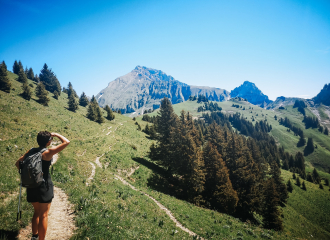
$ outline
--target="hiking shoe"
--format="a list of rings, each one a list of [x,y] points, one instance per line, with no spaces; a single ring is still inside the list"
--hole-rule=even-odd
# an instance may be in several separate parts
[[[38,240],[40,238],[38,237],[32,237],[31,240]]]

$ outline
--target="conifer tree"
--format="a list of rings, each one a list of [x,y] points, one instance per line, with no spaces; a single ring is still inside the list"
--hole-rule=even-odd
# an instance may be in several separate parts
[[[300,187],[301,185],[300,178],[298,176],[296,179],[296,185]]]
[[[304,180],[302,183],[302,189],[306,191],[307,190]]]
[[[20,67],[17,61],[16,59],[13,65],[13,73],[18,74],[20,69]]]
[[[24,84],[25,83],[27,83],[27,78],[23,70],[24,69],[20,69],[18,73],[18,77],[17,81],[18,81]]]
[[[19,60],[18,64],[19,68],[20,71],[21,69],[24,73],[24,70],[22,62]]]
[[[291,183],[290,178],[287,183],[287,189],[290,193],[291,192],[293,191],[293,187]]]
[[[283,179],[281,176],[281,171],[278,165],[274,159],[270,164],[270,169],[271,167],[270,174],[271,174],[275,184],[277,192],[279,193],[280,202],[282,205],[287,202],[288,194],[287,188],[284,182],[283,183]]]
[[[88,105],[89,101],[87,97],[84,92],[83,92],[80,97],[79,100],[79,105],[84,106],[82,107],[86,107]]]
[[[29,100],[30,100],[32,96],[32,92],[31,88],[28,84],[27,82],[24,82],[22,86],[23,91],[21,95],[24,99]]]
[[[107,113],[107,117],[106,118],[111,121],[111,120],[115,119],[115,115],[114,114],[109,106],[110,105],[106,105],[105,109]]]
[[[314,150],[314,145],[313,140],[312,138],[308,138],[307,144],[305,148],[305,151],[306,155],[312,153]]]
[[[157,133],[158,131],[157,140],[157,144],[153,146],[155,147],[150,149],[150,153],[149,155],[152,160],[157,162],[160,165],[167,168],[168,172],[172,172],[173,163],[173,159],[169,153],[174,152],[171,150],[170,139],[170,134],[177,120],[177,116],[175,115],[173,110],[172,105],[169,99],[165,97],[161,102],[160,109],[158,114]]]
[[[233,189],[232,184],[229,178],[228,170],[225,164],[217,150],[209,141],[206,146],[203,150],[203,156],[205,165],[206,173],[206,177],[204,198],[211,204],[211,207],[225,213],[234,213],[238,200],[237,192]]]
[[[325,178],[325,185],[328,186],[329,186],[329,179],[327,178]]]
[[[100,123],[104,123],[104,119],[102,113],[102,112],[98,104],[95,105],[96,113],[96,122]]]
[[[74,95],[75,94],[71,94],[68,101],[68,108],[70,111],[75,112],[78,108],[78,103],[75,98]]]
[[[0,64],[0,90],[1,90],[5,92],[10,93],[11,87],[11,83],[8,77],[7,71],[7,67],[4,61]]]
[[[296,176],[294,172],[292,177],[294,178],[292,179],[296,179]]]
[[[297,152],[295,156],[295,165],[301,172],[305,173],[305,162],[303,154],[301,152]]]
[[[309,174],[308,172],[307,177],[307,181],[308,181],[312,183],[314,182],[314,180],[310,172]]]
[[[59,82],[56,76],[52,70],[48,68],[47,64],[45,63],[41,72],[39,75],[40,80],[44,85],[46,90],[52,92],[52,93],[56,90],[60,95],[61,91],[61,87]]]
[[[297,147],[300,147],[305,145],[306,143],[306,141],[303,135],[304,134],[300,135],[300,138],[297,144]]]
[[[281,217],[281,212],[279,208],[279,195],[276,189],[276,186],[273,178],[270,178],[266,183],[264,204],[263,219],[263,223],[265,228],[277,230],[283,230],[283,226]]]
[[[33,80],[34,78],[34,73],[32,68],[29,68],[28,72],[27,73],[27,78]]]
[[[97,118],[96,111],[93,104],[89,104],[87,112],[87,118],[93,121],[95,121]]]
[[[146,124],[145,129],[142,131],[149,135],[149,126],[150,125]]]
[[[155,123],[154,125],[150,127],[149,131],[149,135],[151,139],[156,139],[157,137],[157,133],[155,127]]]
[[[323,190],[324,188],[322,183],[320,181],[319,186],[319,188]]]
[[[39,83],[40,81],[39,77],[36,73],[33,79],[34,82]]]
[[[44,84],[41,81],[37,86],[35,91],[36,95],[39,99],[39,103],[40,103],[45,106],[48,106],[48,102],[51,100],[48,98],[48,92],[45,88]]]
[[[75,90],[74,90],[72,85],[71,82],[69,82],[67,90],[68,97],[69,99],[71,95],[72,95],[77,98],[78,98],[78,96]]]
[[[59,96],[59,94],[57,90],[55,90],[53,94],[54,94],[54,98],[58,100]]]
[[[329,132],[327,127],[325,127],[324,132],[325,135],[329,135]]]
[[[26,67],[24,71],[24,72],[27,78],[28,72],[28,68]]]

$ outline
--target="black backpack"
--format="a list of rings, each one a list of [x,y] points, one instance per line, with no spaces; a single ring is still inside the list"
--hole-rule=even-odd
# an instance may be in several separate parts
[[[20,168],[21,182],[22,186],[28,188],[35,188],[39,186],[44,182],[42,168],[42,153],[48,149],[46,148],[41,149],[39,148],[32,148],[26,155],[24,159],[20,164]]]

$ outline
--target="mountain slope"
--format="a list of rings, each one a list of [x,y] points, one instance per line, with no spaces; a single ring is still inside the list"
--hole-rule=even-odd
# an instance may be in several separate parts
[[[166,74],[160,70],[153,69],[141,66],[138,66],[129,73],[110,82],[107,87],[99,92],[96,97],[100,106],[108,105],[113,109],[119,109],[124,113],[128,113],[146,109],[158,108],[160,104],[160,100],[166,97],[170,99],[173,104],[174,104],[186,101],[191,95],[203,94],[209,97],[210,100],[219,101],[223,101],[229,99],[229,93],[225,90],[217,88],[191,86],[176,80],[171,76]]]
[[[255,105],[260,105],[258,106],[264,107],[268,104],[272,102],[272,101],[268,99],[268,96],[264,95],[256,86],[254,83],[247,81],[245,81],[242,85],[236,88],[230,92],[231,99],[232,98],[239,97],[241,97],[248,100],[247,101]]]
[[[313,98],[314,102],[314,103],[318,104],[323,103],[325,105],[330,106],[330,82],[329,84],[325,84],[325,85],[318,95]]]

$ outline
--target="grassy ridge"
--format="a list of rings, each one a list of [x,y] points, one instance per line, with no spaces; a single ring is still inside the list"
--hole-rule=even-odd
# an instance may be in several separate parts
[[[113,174],[119,174],[140,190],[149,194],[159,201],[166,207],[171,210],[174,216],[186,227],[203,237],[209,239],[231,239],[235,238],[252,239],[270,238],[279,239],[290,239],[302,236],[307,237],[305,229],[298,228],[296,232],[287,227],[283,233],[265,230],[257,226],[242,222],[230,216],[207,209],[203,209],[165,194],[160,189],[150,188],[150,180],[153,175],[160,176],[161,169],[149,161],[146,157],[151,142],[143,132],[137,130],[137,126],[133,120],[127,117],[117,114],[114,121],[107,121],[102,124],[92,122],[85,117],[87,110],[81,106],[75,114],[67,110],[67,95],[62,93],[58,101],[51,97],[48,108],[37,103],[35,96],[28,102],[19,96],[21,83],[14,80],[17,76],[10,72],[10,78],[15,89],[9,94],[0,91],[0,140],[0,165],[5,171],[0,171],[0,184],[1,188],[0,207],[0,239],[12,239],[20,229],[28,224],[32,216],[32,207],[24,199],[22,206],[23,211],[22,220],[16,223],[16,215],[18,199],[18,185],[19,181],[17,170],[14,165],[15,161],[31,147],[36,146],[36,135],[38,131],[43,130],[62,133],[72,142],[60,155],[52,176],[55,185],[62,188],[68,195],[75,208],[77,230],[72,239],[143,239],[193,239],[188,234],[177,228],[171,219],[150,199],[144,195],[122,184]],[[94,180],[86,187],[86,180],[91,174],[91,163],[99,156],[103,168],[97,167]],[[319,231],[323,235],[314,235],[321,239],[330,235],[323,230],[321,222],[319,226],[314,226],[315,231]],[[320,194],[321,199],[329,198],[327,186]],[[139,166],[139,168],[130,178],[126,177],[128,171]],[[307,222],[315,221],[315,217],[308,220],[312,216],[306,215]],[[299,209],[292,208],[296,216],[300,214]],[[143,129],[146,123],[138,119],[139,123]],[[313,225],[307,225],[307,229],[311,229]],[[284,226],[290,226],[291,220]],[[195,107],[187,105],[187,109]],[[319,214],[318,210],[312,214]]]

